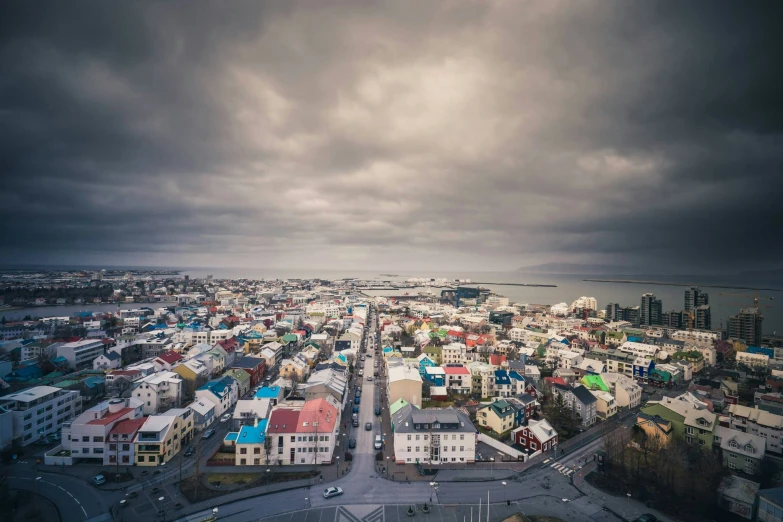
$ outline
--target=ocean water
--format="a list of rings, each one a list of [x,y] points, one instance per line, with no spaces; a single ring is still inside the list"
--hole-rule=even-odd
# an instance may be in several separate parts
[[[321,278],[331,280],[350,278],[383,281],[402,281],[413,277],[467,279],[491,289],[495,293],[506,296],[513,302],[543,304],[570,303],[581,296],[596,297],[600,309],[612,302],[625,306],[639,305],[643,293],[651,292],[663,301],[663,311],[680,310],[684,307],[684,287],[680,286],[635,283],[631,284],[585,281],[584,278],[625,279],[666,282],[698,286],[709,293],[713,327],[725,326],[729,316],[738,312],[739,308],[753,305],[754,290],[718,288],[723,285],[783,289],[783,283],[779,277],[745,275],[727,276],[681,276],[641,275],[608,277],[585,274],[535,274],[519,272],[423,272],[306,270],[265,269],[258,268],[207,268],[183,270],[182,275],[188,275],[193,279],[206,277],[209,273],[216,278],[239,279],[258,279]],[[765,334],[783,333],[783,290],[758,290],[764,318],[763,329]],[[67,315],[77,311],[107,311],[116,309],[116,305],[81,305],[77,306],[34,308],[0,311],[9,320],[19,319],[30,313],[34,317]],[[530,287],[508,286],[494,283],[516,283],[551,284],[557,287]],[[379,291],[366,291],[372,295],[401,294],[408,289],[395,292]],[[141,303],[123,303],[122,308],[145,306]],[[153,308],[165,305],[156,303],[148,306]],[[440,289],[432,289],[439,294]]]
[[[183,272],[193,278],[200,278],[210,274],[217,278],[320,278],[332,280],[348,278],[383,281],[403,281],[409,278],[428,278],[467,279],[491,289],[495,293],[506,296],[513,302],[543,304],[570,303],[581,296],[596,297],[600,309],[612,302],[627,306],[639,305],[642,294],[650,292],[662,300],[664,311],[684,309],[684,286],[596,282],[583,280],[587,278],[600,279],[625,279],[641,281],[658,281],[699,286],[703,290],[709,292],[713,327],[726,326],[728,317],[737,313],[739,308],[753,305],[754,290],[718,288],[722,286],[745,286],[753,288],[768,288],[783,289],[783,278],[778,274],[773,276],[738,274],[734,276],[681,276],[667,275],[599,276],[587,274],[548,274],[513,272],[435,272],[331,270],[285,270],[242,268],[215,268],[211,269],[189,269]],[[783,291],[759,290],[758,294],[764,317],[763,329],[765,334],[783,333]],[[512,283],[553,284],[557,287],[529,287],[509,286],[489,283]],[[366,291],[371,295],[399,294],[403,292]],[[440,289],[432,289],[439,294]]]

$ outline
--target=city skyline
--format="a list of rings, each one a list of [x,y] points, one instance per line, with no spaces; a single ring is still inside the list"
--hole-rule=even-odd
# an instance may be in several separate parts
[[[555,262],[632,266],[640,273],[706,273],[778,268],[782,247],[772,239],[783,216],[779,203],[781,152],[780,70],[774,58],[778,4],[755,10],[729,3],[699,3],[541,2],[535,3],[397,2],[371,6],[361,2],[270,4],[246,1],[227,9],[214,3],[164,4],[90,5],[88,10],[61,3],[4,6],[0,47],[4,72],[0,87],[2,191],[0,244],[5,265],[267,266],[288,268],[501,271]]]

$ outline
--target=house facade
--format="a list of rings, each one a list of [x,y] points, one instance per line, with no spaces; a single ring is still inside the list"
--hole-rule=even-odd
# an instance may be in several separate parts
[[[450,408],[422,410],[408,403],[393,414],[394,434],[394,456],[398,464],[413,463],[427,463],[433,465],[444,463],[458,463],[475,462],[477,431],[466,414]]]
[[[544,419],[536,421],[534,420],[528,422],[527,426],[521,426],[512,431],[512,437],[515,443],[527,450],[531,452],[541,451],[544,452],[552,450],[556,448],[558,443],[558,434],[550,424]]]

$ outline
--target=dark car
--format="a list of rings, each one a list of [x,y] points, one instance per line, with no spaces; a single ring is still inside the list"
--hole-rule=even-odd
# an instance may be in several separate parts
[[[367,431],[371,431],[372,429],[372,423],[369,422],[365,424],[365,430]]]
[[[360,396],[357,396],[354,401],[354,403],[358,405],[359,403],[360,405]]]
[[[381,414],[381,408],[377,406],[375,408],[375,414],[376,416],[380,416]]]
[[[193,446],[191,446],[185,451],[184,455],[185,457],[189,457],[195,454],[195,450]]]
[[[354,405],[353,408],[353,413],[358,413],[359,411],[359,407],[358,405]]]
[[[348,446],[350,449],[354,449],[356,446],[356,440],[354,439],[350,439],[349,442]]]
[[[658,520],[656,516],[648,513],[644,514],[643,514],[639,517],[632,522],[655,522]]]

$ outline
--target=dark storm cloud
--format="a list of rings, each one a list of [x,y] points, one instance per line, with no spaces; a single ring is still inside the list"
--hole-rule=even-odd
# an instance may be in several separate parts
[[[4,6],[0,22],[0,173],[0,242],[4,263],[93,261],[168,264],[252,264],[268,266],[376,267],[496,269],[556,260],[630,262],[657,270],[722,269],[777,262],[783,249],[775,239],[783,214],[780,210],[783,114],[783,77],[777,62],[779,7],[774,3],[754,3],[754,9],[728,2],[575,3],[571,2],[361,2],[328,4],[299,2],[165,3],[62,3]]]

